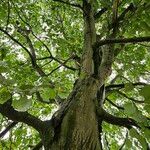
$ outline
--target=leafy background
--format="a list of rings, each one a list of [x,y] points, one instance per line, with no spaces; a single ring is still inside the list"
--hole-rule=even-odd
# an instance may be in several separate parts
[[[34,48],[36,51],[37,63],[47,75],[43,77],[39,75],[32,65],[28,54],[23,48],[14,42],[0,31],[0,104],[2,104],[12,97],[13,99],[12,106],[19,111],[27,111],[43,120],[49,119],[58,108],[58,99],[65,100],[72,88],[75,81],[78,77],[79,72],[76,62],[72,57],[74,54],[81,58],[83,41],[83,25],[82,12],[69,6],[58,3],[51,0],[14,0],[1,0],[0,5],[0,27],[5,30],[14,38],[28,48],[30,48],[22,32],[26,32],[31,29],[29,36]],[[117,57],[113,65],[113,69],[112,74],[107,81],[106,86],[110,84],[117,84],[124,83],[125,87],[119,90],[114,90],[108,93],[107,98],[121,108],[113,106],[107,99],[105,103],[105,109],[112,114],[121,117],[130,117],[136,120],[141,128],[141,130],[134,128],[128,130],[122,127],[119,128],[115,126],[105,123],[103,123],[103,145],[104,149],[129,149],[142,150],[147,148],[147,145],[150,141],[150,133],[148,129],[143,126],[150,126],[149,116],[150,114],[150,85],[148,85],[150,82],[150,45],[146,43],[138,44],[134,44],[120,45],[116,45],[117,48],[123,48],[123,50]],[[130,12],[125,16],[124,20],[121,24],[120,31],[117,35],[119,37],[145,36],[150,34],[150,4],[148,0],[128,0],[122,2],[118,10],[120,14],[132,3],[137,10],[134,12]],[[0,149],[6,150],[9,149],[29,149],[35,146],[40,139],[38,134],[36,131],[22,123],[18,123],[11,131],[4,136],[0,142]],[[108,11],[97,20],[96,25],[97,32],[104,39],[107,35],[107,31],[110,23],[111,17],[112,2],[103,0],[99,2],[98,0],[95,3],[95,11],[99,8],[107,7]],[[0,116],[0,123],[1,121],[0,132],[11,122],[8,119],[1,115]],[[132,86],[136,82],[144,82],[144,86]],[[81,5],[81,0],[72,0],[70,3],[77,2]],[[42,99],[38,98],[36,94],[37,91],[40,92]],[[65,65],[66,65],[74,69],[66,69]],[[143,103],[139,103],[138,101],[143,101]],[[23,30],[20,33],[19,29]]]

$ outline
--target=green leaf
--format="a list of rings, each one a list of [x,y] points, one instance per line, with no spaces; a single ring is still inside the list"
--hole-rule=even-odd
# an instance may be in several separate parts
[[[131,131],[129,132],[131,137],[136,138],[140,143],[141,144],[143,149],[146,150],[147,146],[147,144],[145,138],[136,131],[137,130],[133,128],[129,130]]]
[[[137,130],[133,128],[129,130],[130,132],[129,131],[130,136],[134,138],[138,138],[139,135],[137,131],[135,131]]]
[[[126,83],[125,86],[125,91],[128,92],[129,90],[129,92],[133,90],[134,88],[133,84],[131,83]]]
[[[139,93],[141,93],[139,94],[145,98],[145,102],[150,104],[150,85],[147,85],[143,87]]]
[[[124,106],[124,110],[125,108],[124,112],[129,116],[134,115],[132,114],[136,113],[137,110],[134,104],[132,103],[126,103]]]
[[[36,90],[36,89],[33,85],[29,84],[23,84],[18,88],[21,89],[24,94],[27,95],[32,95],[32,92],[33,94]]]
[[[55,98],[56,94],[55,90],[50,88],[45,88],[42,93],[42,96],[44,100],[53,99]]]
[[[149,129],[145,128],[142,130],[144,134],[143,136],[147,138],[149,141],[150,139],[150,133]]]
[[[144,30],[145,29],[148,31],[150,31],[150,26],[144,21],[142,21],[141,24]]]
[[[33,88],[34,88],[34,86],[29,84],[24,84],[20,86],[20,89],[23,90],[29,90]]]
[[[5,64],[7,63],[1,62],[0,63],[0,73],[4,73],[9,71],[7,70],[9,70],[7,65]]]
[[[56,94],[55,90],[53,89],[49,89],[50,95],[51,100],[52,99],[55,98]]]
[[[21,111],[26,111],[30,108],[32,104],[32,100],[27,98],[28,97],[24,96],[22,97],[18,100],[13,100],[12,105],[16,110]]]
[[[147,125],[147,121],[146,117],[142,115],[142,112],[138,110],[137,106],[133,103],[128,103],[124,105],[125,110],[124,111],[128,116],[133,118],[135,120],[140,124],[144,126],[145,125]]]
[[[128,139],[127,139],[125,144],[126,148],[131,148],[132,146],[132,142]]]
[[[142,114],[138,109],[135,114],[132,115],[135,120],[139,123],[142,125],[140,126],[146,126],[147,124],[148,126],[147,121],[146,117],[142,115]]]
[[[0,14],[0,21],[2,19],[3,20],[6,16],[6,10],[4,8],[0,8],[1,9]],[[6,9],[7,9],[7,8],[6,7]]]
[[[1,48],[0,51],[0,55],[1,53],[0,59],[3,60],[6,56],[8,52],[9,51],[5,48]]]
[[[135,6],[138,5],[139,1],[140,0],[132,0],[132,1]]]
[[[150,112],[150,104],[145,104],[144,108],[149,114]]]
[[[8,87],[1,87],[0,90],[0,104],[3,104],[4,103],[11,98],[11,95],[7,88]]]

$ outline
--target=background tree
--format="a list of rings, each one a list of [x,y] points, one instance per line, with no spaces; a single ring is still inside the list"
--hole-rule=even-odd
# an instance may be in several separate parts
[[[0,114],[1,129],[0,136],[1,140],[0,145],[0,149],[6,150],[11,149],[32,149],[37,150],[43,146],[46,150],[58,150],[62,149],[67,150],[71,149],[78,150],[125,149],[140,149],[144,150],[149,149],[150,135],[150,121],[149,117],[150,109],[150,79],[150,63],[149,54],[150,28],[149,24],[150,20],[150,5],[149,0],[128,0],[124,1],[114,0],[47,0],[1,0],[0,5],[0,109]]]

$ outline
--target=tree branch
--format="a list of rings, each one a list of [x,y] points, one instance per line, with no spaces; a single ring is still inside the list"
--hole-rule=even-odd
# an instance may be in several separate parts
[[[121,21],[125,18],[126,14],[130,11],[135,11],[136,10],[135,6],[131,3],[121,14],[118,18],[118,21]]]
[[[33,148],[32,150],[40,150],[40,149],[43,145],[42,141],[38,142],[40,143],[36,143],[38,144],[34,147]]]
[[[123,84],[112,84],[105,87],[106,91],[108,90],[115,89],[119,89],[124,88],[127,83]],[[136,83],[132,83],[133,86],[145,86],[147,84],[142,82],[138,82]]]
[[[25,35],[25,37],[29,46],[31,55],[32,55],[32,59],[31,57],[33,63],[34,61],[33,65],[32,63],[34,69],[38,72],[41,77],[46,76],[45,72],[43,71],[41,67],[37,64],[36,60],[36,56],[35,49],[28,35]]]
[[[0,134],[0,138],[2,138],[9,130],[15,126],[18,122],[13,122],[5,128]]]
[[[131,43],[146,42],[150,42],[150,36],[146,36],[148,37],[135,37],[131,38],[117,39],[108,39],[97,41],[94,46],[95,47],[99,47],[104,45],[108,45],[118,43]]]
[[[123,143],[119,149],[120,150],[122,150],[125,145],[126,142],[128,138],[128,131],[125,136],[124,142]]]
[[[74,71],[76,70],[78,70],[74,68],[66,65],[66,64],[72,57],[73,56],[69,57],[66,61],[62,62],[61,61],[54,57],[52,57],[53,59],[54,60],[60,64],[60,67],[63,66],[66,68]]]
[[[8,0],[7,5],[7,10],[8,12],[7,17],[7,21],[5,30],[7,30],[9,24],[10,18],[11,9],[10,8],[10,4],[9,0]]]
[[[22,122],[28,125],[33,127],[34,128],[38,131],[41,131],[42,130],[44,126],[43,125],[44,122],[34,116],[33,116],[27,112],[22,112],[16,111],[9,103],[8,105],[8,100],[6,103],[2,104],[0,104],[0,112],[2,115],[7,117],[7,118],[16,122]]]
[[[120,110],[120,109],[123,110],[124,110],[124,108],[120,106],[117,105],[110,100],[111,99],[106,98],[106,99],[109,103],[115,107]]]
[[[9,38],[20,46],[27,52],[31,60],[32,65],[35,70],[41,75],[39,76],[46,76],[46,75],[37,64],[34,57],[26,47],[12,36],[5,30],[3,30],[0,26],[0,31],[7,35]]]
[[[119,126],[121,126],[125,127],[129,129],[133,127],[131,126],[139,127],[137,123],[135,122],[136,121],[130,118],[123,118],[114,116],[110,114],[103,109],[102,108],[98,110],[99,117],[102,117],[103,118],[103,122],[104,121],[111,124]]]
[[[136,103],[144,103],[144,101],[135,100],[134,98],[130,97],[129,97],[124,93],[120,91],[117,91],[119,94],[128,99]]]
[[[55,99],[51,99],[45,100],[41,97],[41,95],[39,91],[35,91],[37,92],[35,93],[38,101],[39,101],[46,104],[56,104],[56,103]]]
[[[29,51],[25,46],[12,36],[5,30],[0,27],[0,31],[4,33],[6,35],[13,41],[19,45],[21,47],[29,54],[30,58],[32,57],[31,53]]]
[[[60,65],[54,69],[49,73],[46,75],[49,76],[50,75],[62,66],[66,67],[63,65],[66,64],[71,58],[72,60],[72,56],[71,56],[62,63],[58,60],[56,58],[55,61],[57,60],[61,65]],[[75,71],[76,69],[71,67],[67,67],[67,68],[72,70]]]
[[[115,22],[112,22],[109,26],[109,30],[115,27],[115,26],[119,26],[121,21],[123,21],[126,15],[129,11],[135,11],[136,9],[132,3],[121,13],[121,15],[117,17]]]
[[[58,2],[68,5],[78,8],[82,9],[82,6],[79,4],[75,4],[63,1],[64,0],[53,0],[54,2]]]
[[[99,19],[103,13],[104,14],[107,10],[107,8],[105,7],[103,8],[94,14],[94,16],[95,20]]]

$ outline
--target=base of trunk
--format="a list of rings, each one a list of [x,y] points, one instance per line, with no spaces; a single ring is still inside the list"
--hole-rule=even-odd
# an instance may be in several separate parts
[[[98,123],[96,114],[95,97],[96,99],[97,88],[96,84],[93,78],[80,82],[79,88],[78,89],[76,88],[77,91],[75,95],[73,95],[71,103],[68,110],[63,119],[59,127],[58,127],[54,137],[53,142],[49,149],[52,150],[101,150],[101,144],[99,138]]]

